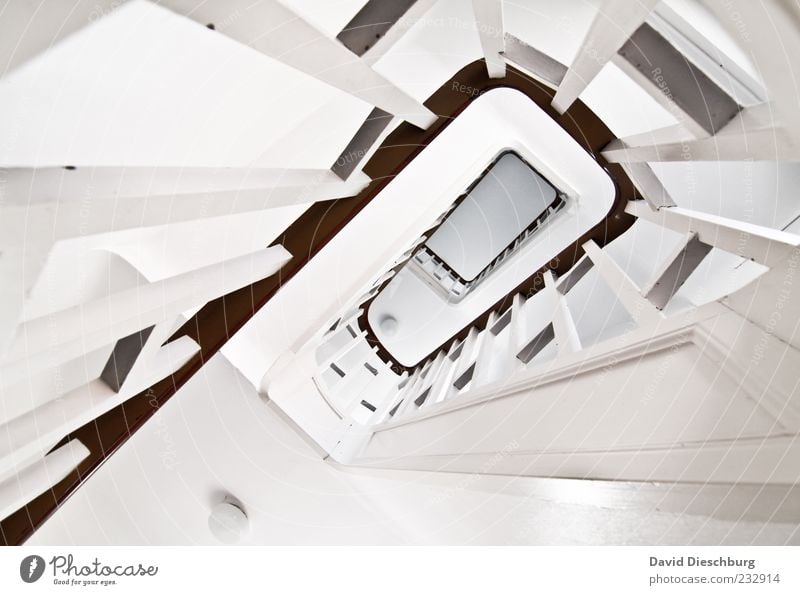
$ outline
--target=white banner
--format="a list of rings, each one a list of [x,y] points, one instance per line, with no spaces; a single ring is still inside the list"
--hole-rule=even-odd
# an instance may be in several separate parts
[[[79,593],[83,592],[132,593],[183,593],[192,592],[231,594],[253,592],[266,593],[385,594],[476,593],[592,593],[637,594],[646,593],[772,593],[800,593],[800,550],[788,547],[689,548],[643,547],[618,548],[606,547],[569,548],[565,547],[258,547],[15,547],[0,549],[0,593]]]

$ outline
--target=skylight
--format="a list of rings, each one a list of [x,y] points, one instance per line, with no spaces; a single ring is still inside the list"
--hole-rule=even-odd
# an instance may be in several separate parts
[[[535,233],[549,216],[563,206],[563,200],[556,188],[543,177],[515,152],[509,150],[501,152],[457,202],[457,206],[448,215],[415,256],[414,262],[456,298],[461,297],[496,265],[522,245],[525,240]]]

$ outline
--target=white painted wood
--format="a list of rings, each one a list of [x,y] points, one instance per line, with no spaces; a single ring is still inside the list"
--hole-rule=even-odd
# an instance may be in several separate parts
[[[18,471],[12,476],[0,483],[0,520],[5,518],[68,476],[90,453],[89,449],[78,439],[73,439],[38,461]]]
[[[65,361],[177,315],[196,305],[201,305],[210,300],[273,274],[292,258],[281,245],[270,248],[108,296],[90,303],[77,306],[40,318],[27,321],[20,326],[5,361],[9,363],[26,359],[30,362],[35,354],[46,351],[51,361]]]
[[[613,163],[636,162],[682,161],[743,161],[748,160],[779,161],[786,160],[795,161],[800,159],[800,154],[784,129],[771,128],[748,131],[744,133],[735,132],[727,128],[715,136],[669,143],[627,147],[620,147],[619,141],[612,142],[602,153],[603,157]]]
[[[355,338],[347,334],[350,340],[344,345],[323,361],[320,365],[320,372],[328,368],[332,363],[336,363],[343,357],[359,345],[363,345],[366,335],[366,331],[362,330],[357,333]]]
[[[0,424],[3,424],[53,399],[58,398],[59,394],[73,390],[98,377],[109,357],[111,346],[106,347],[84,354],[80,357],[54,366],[44,365],[45,372],[29,374],[25,366],[0,366]]]
[[[514,369],[522,368],[523,364],[516,358],[516,354],[524,347],[528,340],[526,336],[528,324],[526,309],[525,307],[526,299],[522,294],[519,293],[514,295],[512,302],[510,328],[510,355],[512,356]]]
[[[632,34],[645,20],[656,4],[657,0],[604,0],[599,3],[598,12],[587,33],[575,58],[569,67],[557,91],[552,103],[553,107],[560,113],[566,112],[572,104],[600,71]]]
[[[590,258],[584,253],[574,264],[567,273],[559,278],[556,283],[556,288],[560,294],[567,295],[575,286],[592,268],[593,264]]]
[[[726,298],[724,303],[759,326],[763,333],[776,336],[786,343],[800,349],[800,285],[798,281],[800,265],[800,248],[793,248],[780,260],[775,252],[770,253],[771,269],[746,286]],[[759,346],[759,352],[754,355],[758,361],[765,359],[763,348]],[[797,373],[790,377],[796,381]],[[796,386],[792,391],[798,393]],[[762,341],[760,337],[757,346]]]
[[[793,437],[771,437],[752,440],[730,440],[704,444],[688,444],[681,447],[658,447],[647,449],[613,450],[590,452],[533,452],[514,450],[515,441],[509,439],[506,450],[454,455],[414,455],[391,457],[359,458],[349,463],[354,465],[383,468],[479,474],[489,467],[496,474],[545,478],[560,478],[595,480],[659,482],[712,485],[745,484],[780,486],[793,485],[800,474],[800,446]]]
[[[612,141],[605,147],[604,151],[620,151],[624,149],[631,151],[636,148],[660,146],[670,147],[680,145],[685,154],[695,147],[704,145],[695,141],[712,138],[705,134],[700,137],[693,137],[687,129],[681,124],[676,124],[636,134],[625,136]],[[780,127],[783,125],[772,102],[764,102],[749,106],[738,113],[714,138],[718,138],[724,134],[743,135]],[[786,137],[779,134],[776,138],[776,142],[783,142]],[[784,143],[786,151],[791,149],[788,143]],[[691,158],[686,154],[685,159]]]
[[[346,181],[306,185],[302,184],[303,175],[296,178],[287,186],[275,186],[270,190],[251,188],[204,193],[194,195],[125,197],[117,201],[113,195],[94,194],[96,188],[89,173],[75,178],[62,189],[59,177],[63,174],[74,174],[81,170],[70,171],[56,168],[47,170],[34,170],[42,173],[42,177],[35,177],[31,170],[12,170],[10,185],[0,189],[3,205],[0,211],[0,275],[5,281],[0,287],[0,353],[8,347],[25,298],[31,291],[54,243],[61,240],[90,235],[230,215],[245,212],[351,196],[357,194],[370,181],[364,174],[354,175]],[[115,185],[114,176],[107,175],[98,190],[111,191]],[[146,184],[142,179],[127,188],[126,193],[143,189]],[[165,192],[167,184],[158,187]],[[34,195],[26,187],[37,191]]]
[[[714,136],[689,137],[684,127],[680,125],[667,127],[611,141],[603,150],[603,154],[609,161],[622,163],[654,161],[763,160],[795,160],[800,158],[797,141],[792,139],[786,127],[786,121],[777,110],[774,102],[766,102],[747,107],[740,112]]]
[[[662,207],[667,207],[676,206],[676,204],[664,186],[652,170],[649,164],[645,162],[631,163],[624,162],[621,165],[626,173],[634,184],[651,209],[656,210]]]
[[[376,286],[374,286],[362,295],[355,301],[356,305],[361,306],[372,298],[378,293],[380,288]]]
[[[437,376],[432,384],[430,393],[426,401],[426,406],[431,406],[442,401],[446,398],[449,389],[452,385],[458,365],[458,361],[452,359],[452,354],[456,351],[452,347],[448,353]]]
[[[23,244],[5,247],[0,256],[0,277],[3,281],[0,285],[0,358],[8,350],[13,338],[25,300],[29,296],[44,265],[51,246],[33,243],[30,247]],[[0,211],[0,228],[4,228],[4,213]]]
[[[567,70],[566,66],[562,64],[550,56],[529,45],[512,34],[505,33],[505,50],[503,55],[507,63],[511,64],[554,89],[558,88]]]
[[[565,297],[557,290],[556,283],[552,271],[546,271],[544,275],[545,281],[545,289],[553,303],[553,318],[552,322],[554,331],[555,339],[558,349],[560,355],[567,353],[574,353],[580,351],[582,347],[576,326]]]
[[[295,202],[287,202],[288,196],[282,198],[281,205],[270,203],[271,207],[302,203],[314,196],[325,196],[317,192],[311,193],[311,189],[326,188],[331,194],[328,198],[340,198],[343,188],[353,189],[359,186],[342,184],[342,180],[330,170],[241,167],[156,167],[92,166],[62,167],[5,167],[0,172],[6,181],[3,190],[4,206],[17,205],[28,206],[39,203],[81,204],[90,201],[127,199],[158,196],[169,197],[189,194],[196,195],[227,193],[222,196],[253,195],[258,194],[263,197],[274,191],[280,195],[282,189],[299,188],[307,191],[295,194]],[[365,184],[368,180],[361,176],[360,183]]]
[[[354,410],[360,403],[361,397],[375,381],[376,377],[372,376],[363,366],[358,366],[347,372],[344,378],[339,379],[335,385],[326,387],[319,385],[321,390],[326,393],[326,397],[328,401],[338,412],[344,419],[348,419]]]
[[[16,204],[12,202],[2,208],[0,246],[9,247],[25,244],[30,248],[49,248],[55,241],[88,235],[183,222],[293,205],[353,196],[366,186],[368,179],[363,174],[351,176],[347,181],[317,186],[276,187],[269,191],[255,189],[215,192],[198,195],[124,197],[118,201],[109,196],[102,200],[98,197],[72,195],[77,199],[62,205],[61,199],[42,202],[37,200],[27,203],[24,198]]]
[[[40,399],[35,407],[5,422],[0,428],[0,477],[27,461],[43,455],[52,445],[69,432],[94,419],[141,391],[180,369],[199,349],[199,345],[189,337],[182,337],[163,346],[162,344],[175,328],[175,320],[171,319],[156,325],[129,374],[117,392],[99,378],[74,387],[66,388],[64,393],[51,395],[49,399]],[[24,364],[27,373],[32,374],[52,366],[54,360],[45,352],[27,359]]]
[[[24,414],[0,426],[0,476],[18,467],[25,461],[42,456],[59,440],[67,434],[116,406],[146,387],[127,384],[124,390],[117,393],[101,380],[97,379],[60,395],[54,395],[53,399]]]
[[[640,358],[646,353],[658,353],[671,347],[691,340],[697,324],[730,312],[724,305],[714,302],[690,311],[684,316],[666,317],[655,325],[643,325],[630,332],[590,346],[581,352],[567,354],[554,361],[522,369],[503,382],[502,392],[494,384],[463,394],[461,398],[450,401],[434,411],[427,412],[420,419],[441,415],[528,390],[567,380],[579,374],[587,374],[608,369],[620,362]],[[409,422],[393,421],[375,428],[376,431],[383,431]]]
[[[73,2],[64,2],[60,0],[41,0],[37,2],[8,2],[4,4],[0,21],[0,77],[53,46],[62,39],[104,16],[126,2],[126,0],[77,0]]]
[[[750,398],[775,419],[777,425],[788,434],[796,434],[800,429],[800,394],[797,390],[797,375],[785,372],[800,369],[800,348],[786,341],[785,333],[767,333],[757,311],[746,312],[747,318],[736,312],[735,306],[733,312],[726,312],[717,318],[700,321],[693,330],[699,340],[710,346],[710,351],[718,362],[720,374],[731,378]],[[751,303],[760,301],[750,294]],[[789,309],[787,316],[794,314]]]
[[[654,324],[663,318],[656,307],[643,297],[640,290],[636,285],[610,256],[598,246],[592,239],[582,246],[605,281],[616,294],[620,301],[631,316],[638,324]],[[645,207],[649,212],[649,207]]]
[[[200,351],[200,345],[190,337],[183,336],[170,343],[164,344],[175,331],[175,320],[168,320],[155,325],[130,371],[121,386],[140,386],[152,384],[176,372]],[[178,317],[179,322],[184,318]]]
[[[693,20],[691,14],[682,14],[674,9],[670,2],[660,2],[648,18],[648,23],[652,26],[705,74],[723,89],[741,105],[748,106],[765,101],[766,95],[763,85],[753,74],[744,68],[722,48],[718,39],[707,36]]]
[[[319,367],[311,349],[298,353],[286,352],[282,353],[259,381],[259,392],[269,400],[280,411],[301,428],[325,452],[329,453],[334,450],[347,426],[338,411],[335,410],[318,387],[313,377]]]
[[[437,354],[428,372],[425,377],[424,381],[421,385],[422,389],[417,397],[430,388],[431,389],[422,404],[416,408],[419,410],[430,406],[432,402],[431,398],[434,386],[439,376],[450,361],[445,350],[440,350]]]
[[[478,472],[488,459],[496,462],[492,472],[570,477],[685,481],[706,474],[706,479],[782,483],[800,470],[796,464],[780,466],[779,443],[798,422],[796,392],[791,392],[797,378],[786,372],[796,367],[800,352],[790,347],[787,359],[770,356],[788,348],[772,337],[764,355],[770,367],[756,372],[760,362],[753,360],[753,344],[761,332],[741,316],[716,303],[630,332],[559,359],[555,365],[545,365],[515,374],[512,378],[488,385],[408,419],[380,425],[362,456],[350,463],[394,467]],[[779,394],[773,394],[771,376],[787,377]],[[487,420],[494,421],[490,435],[480,429]],[[744,457],[771,467],[768,471],[756,468]],[[765,446],[769,452],[763,459],[759,446]],[[475,435],[486,436],[477,444]],[[627,390],[632,384],[641,390]],[[447,441],[435,440],[446,434]]]
[[[447,386],[442,400],[448,400],[458,395],[459,391],[452,383],[459,378],[474,363],[481,344],[484,338],[483,334],[473,327],[469,331],[459,355],[457,359],[453,375],[453,382],[450,382]]]
[[[161,0],[160,4],[205,26],[213,24],[215,31],[231,38],[291,67],[303,72],[424,129],[436,120],[436,115],[375,71],[364,61],[339,42],[323,33],[276,0],[264,0],[257,2],[246,0],[209,1],[199,4],[191,0]]]
[[[697,138],[708,136],[706,130],[700,125],[684,110],[678,105],[674,99],[653,83],[651,79],[644,75],[627,60],[615,52],[610,61],[629,77],[656,102],[675,118],[687,135]]]
[[[318,353],[322,350],[327,342],[331,341],[334,336],[341,332],[346,332],[344,330],[347,325],[352,325],[363,313],[363,309],[357,306],[350,306],[343,311],[336,319],[331,321],[322,328],[319,333],[319,343],[316,343],[317,347],[314,347],[315,352]],[[334,329],[330,330],[335,322],[336,325]],[[313,342],[313,339],[309,344],[310,346]]]
[[[475,360],[475,370],[473,374],[471,385],[471,390],[491,382],[493,380],[492,375],[494,359],[496,357],[495,346],[498,337],[489,331],[495,324],[499,318],[496,311],[490,313],[485,329],[479,333],[482,337]]]
[[[374,413],[370,421],[370,425],[375,425],[383,422],[389,419],[389,412],[399,403],[399,397],[402,389],[398,388],[399,384],[409,377],[408,371],[404,371],[397,377],[397,384],[392,386],[387,392],[386,396],[381,404]]]
[[[678,124],[658,128],[637,134],[633,134],[612,140],[609,144],[604,147],[605,151],[619,150],[634,147],[681,143],[692,141],[694,139],[683,126]]]
[[[690,233],[685,235],[672,251],[656,269],[649,281],[642,287],[642,294],[663,311],[669,301],[707,255],[711,247],[698,241],[696,233]]]
[[[369,65],[372,65],[382,58],[401,39],[423,18],[428,11],[436,2],[436,0],[416,0],[401,18],[362,55],[362,60]]]
[[[372,283],[372,288],[378,288],[382,285],[387,281],[396,275],[397,271],[392,268],[387,271]]]
[[[410,412],[414,410],[415,406],[413,402],[420,393],[425,381],[422,375],[424,366],[420,366],[415,371],[411,378],[400,394],[403,400],[395,414],[391,419],[399,419],[403,418]]]
[[[800,236],[791,233],[678,207],[663,208],[656,212],[652,211],[641,201],[630,201],[626,207],[626,212],[683,234],[696,233],[700,241],[726,251],[767,266],[772,266],[786,257],[792,249],[800,246]]]
[[[800,77],[800,65],[795,57],[800,54],[800,11],[794,3],[777,0],[766,0],[762,2],[754,2],[747,0],[705,0],[704,4],[717,16],[721,25],[726,28],[739,45],[750,54],[764,81],[769,99],[774,102],[777,112],[788,129],[792,140],[796,144],[800,139],[800,124],[797,117],[797,109],[799,96],[796,82]]]
[[[506,71],[505,59],[502,54],[505,48],[502,0],[472,0],[472,6],[489,78],[504,78]]]

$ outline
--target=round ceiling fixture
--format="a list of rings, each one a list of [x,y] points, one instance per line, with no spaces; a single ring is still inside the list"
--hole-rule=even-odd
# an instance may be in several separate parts
[[[380,319],[379,324],[381,330],[385,336],[391,336],[395,335],[398,329],[399,325],[397,320],[393,316],[387,315]]]
[[[249,530],[249,520],[246,513],[240,505],[227,498],[212,507],[208,522],[209,529],[216,539],[225,544],[232,544],[238,542],[241,538]]]

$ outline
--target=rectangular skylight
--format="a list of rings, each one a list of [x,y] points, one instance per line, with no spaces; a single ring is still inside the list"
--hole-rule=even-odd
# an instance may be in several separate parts
[[[453,271],[466,281],[472,281],[524,231],[530,227],[557,199],[556,189],[541,176],[516,153],[508,151],[501,154],[471,187],[461,201],[426,242],[426,246]]]

